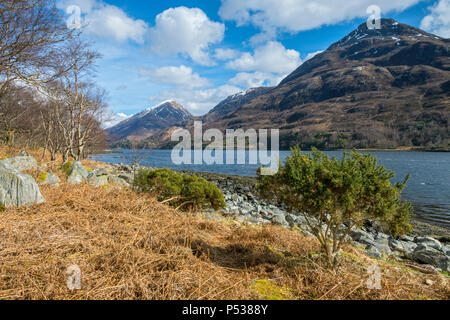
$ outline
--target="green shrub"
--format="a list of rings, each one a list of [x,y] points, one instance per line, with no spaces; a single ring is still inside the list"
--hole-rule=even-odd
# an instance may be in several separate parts
[[[2,212],[6,211],[6,208],[3,203],[0,202],[0,212]]]
[[[292,156],[287,158],[285,165],[280,167],[279,172],[273,176],[259,176],[258,190],[263,198],[285,204],[290,211],[295,211],[303,214],[312,232],[321,244],[330,264],[335,268],[338,254],[345,239],[353,227],[361,227],[367,219],[374,219],[382,223],[395,236],[403,234],[411,231],[410,219],[412,215],[412,207],[410,203],[401,201],[400,196],[409,178],[409,175],[403,184],[392,185],[390,179],[394,178],[395,174],[384,167],[378,165],[376,158],[370,155],[363,155],[356,152],[345,153],[342,160],[331,159],[315,148],[311,154],[303,154],[297,146],[292,151]]]
[[[167,201],[171,206],[185,210],[194,210],[211,208],[218,210],[225,207],[225,203],[223,193],[219,190],[217,186],[200,177],[180,174],[168,169],[160,169],[156,170],[146,169],[141,169],[135,174],[134,185],[138,191],[143,192],[153,193],[157,195],[159,201]]]

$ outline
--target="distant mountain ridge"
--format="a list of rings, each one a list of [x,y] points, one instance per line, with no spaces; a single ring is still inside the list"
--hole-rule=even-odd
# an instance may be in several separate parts
[[[174,126],[163,129],[157,134],[147,138],[144,145],[159,148],[170,146],[170,134],[177,126],[192,130],[193,119],[204,121],[204,128],[233,129],[280,129],[281,148],[285,149],[298,144],[303,148],[318,147],[324,149],[347,148],[388,148],[402,146],[434,147],[448,149],[449,145],[448,129],[450,110],[450,41],[391,19],[382,19],[380,30],[370,30],[365,23],[321,53],[308,60],[284,79],[277,87],[265,88],[256,88],[228,97],[204,116],[191,118]]]
[[[365,23],[345,37],[303,64],[281,82],[278,86],[242,105],[230,115],[224,116],[204,125],[205,129],[212,127],[222,129],[275,128],[280,129],[281,148],[286,149],[298,144],[305,149],[314,146],[324,149],[365,147],[386,148],[401,146],[412,146],[449,148],[448,130],[450,109],[450,40],[433,35],[414,27],[402,24],[392,19],[381,19],[381,30],[369,30]]]
[[[182,106],[173,100],[168,100],[152,108],[148,108],[110,128],[106,131],[112,142],[115,142],[123,140],[134,140],[138,141],[143,140],[155,134],[164,129],[180,124],[193,118],[192,114]]]

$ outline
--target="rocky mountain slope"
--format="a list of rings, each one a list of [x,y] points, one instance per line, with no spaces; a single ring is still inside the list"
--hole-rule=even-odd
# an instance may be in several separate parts
[[[205,127],[230,128],[277,128],[281,130],[282,147],[286,148],[298,144],[304,147],[316,146],[323,148],[362,147],[392,147],[401,146],[448,147],[448,123],[450,111],[450,40],[441,38],[410,26],[399,23],[392,19],[382,19],[382,30],[370,30],[364,24],[322,53],[306,62],[281,82],[279,86],[243,105],[232,113],[208,123]]]
[[[204,128],[233,129],[272,129],[280,129],[281,148],[286,149],[299,143],[302,148],[317,147],[324,149],[343,148],[388,148],[404,146],[449,149],[450,81],[450,40],[433,35],[414,27],[400,23],[392,19],[381,19],[381,30],[369,30],[365,23],[320,54],[307,61],[282,81],[276,88],[256,88],[230,97],[220,103],[205,116],[198,118],[204,122]],[[177,128],[172,126],[163,129],[145,141],[145,146],[161,148],[170,146],[170,133]],[[181,126],[191,129],[194,118],[190,117]]]
[[[184,122],[193,118],[192,114],[175,101],[166,101],[152,108],[148,108],[130,118],[107,130],[107,133],[112,141],[115,142],[125,140],[143,140],[159,132],[164,129],[181,124]]]
[[[202,120],[206,122],[212,122],[220,119],[234,112],[244,105],[248,103],[252,100],[260,96],[269,92],[274,88],[271,87],[261,87],[257,88],[254,88],[238,93],[227,98],[221,102],[215,107],[206,115],[202,117]]]

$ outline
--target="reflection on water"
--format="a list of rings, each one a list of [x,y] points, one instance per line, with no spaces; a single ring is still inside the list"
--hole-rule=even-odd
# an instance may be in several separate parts
[[[450,153],[416,152],[402,152],[376,151],[371,153],[379,159],[379,163],[398,174],[392,182],[402,182],[407,174],[411,174],[411,178],[405,191],[403,197],[414,205],[416,213],[421,219],[450,227]],[[141,165],[161,168],[164,167],[172,169],[208,172],[223,174],[246,176],[255,176],[259,164],[252,164],[194,165],[174,165],[171,160],[171,150],[140,150],[137,157]],[[127,150],[114,150],[119,153],[93,155],[92,160],[114,164],[123,163],[131,164],[136,157],[133,151]],[[337,158],[342,158],[342,151],[324,152]],[[291,153],[287,151],[280,151],[280,158],[283,162]],[[250,157],[248,150],[246,154],[247,164]]]

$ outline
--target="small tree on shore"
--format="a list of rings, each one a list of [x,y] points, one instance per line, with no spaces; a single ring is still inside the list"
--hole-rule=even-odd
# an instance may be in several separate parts
[[[284,204],[291,211],[302,213],[309,227],[314,235],[319,241],[331,267],[336,268],[338,254],[344,241],[354,227],[361,227],[367,219],[374,219],[385,225],[394,236],[406,233],[411,231],[410,219],[412,215],[412,207],[410,203],[401,201],[400,197],[410,176],[405,179],[404,183],[393,185],[389,180],[395,177],[395,173],[389,171],[383,166],[379,166],[376,158],[370,155],[357,154],[357,152],[345,153],[342,160],[331,158],[316,149],[310,154],[303,153],[297,147],[292,149],[292,156],[288,157],[284,166],[280,166],[280,171],[274,176],[260,176],[258,188],[263,198]]]

